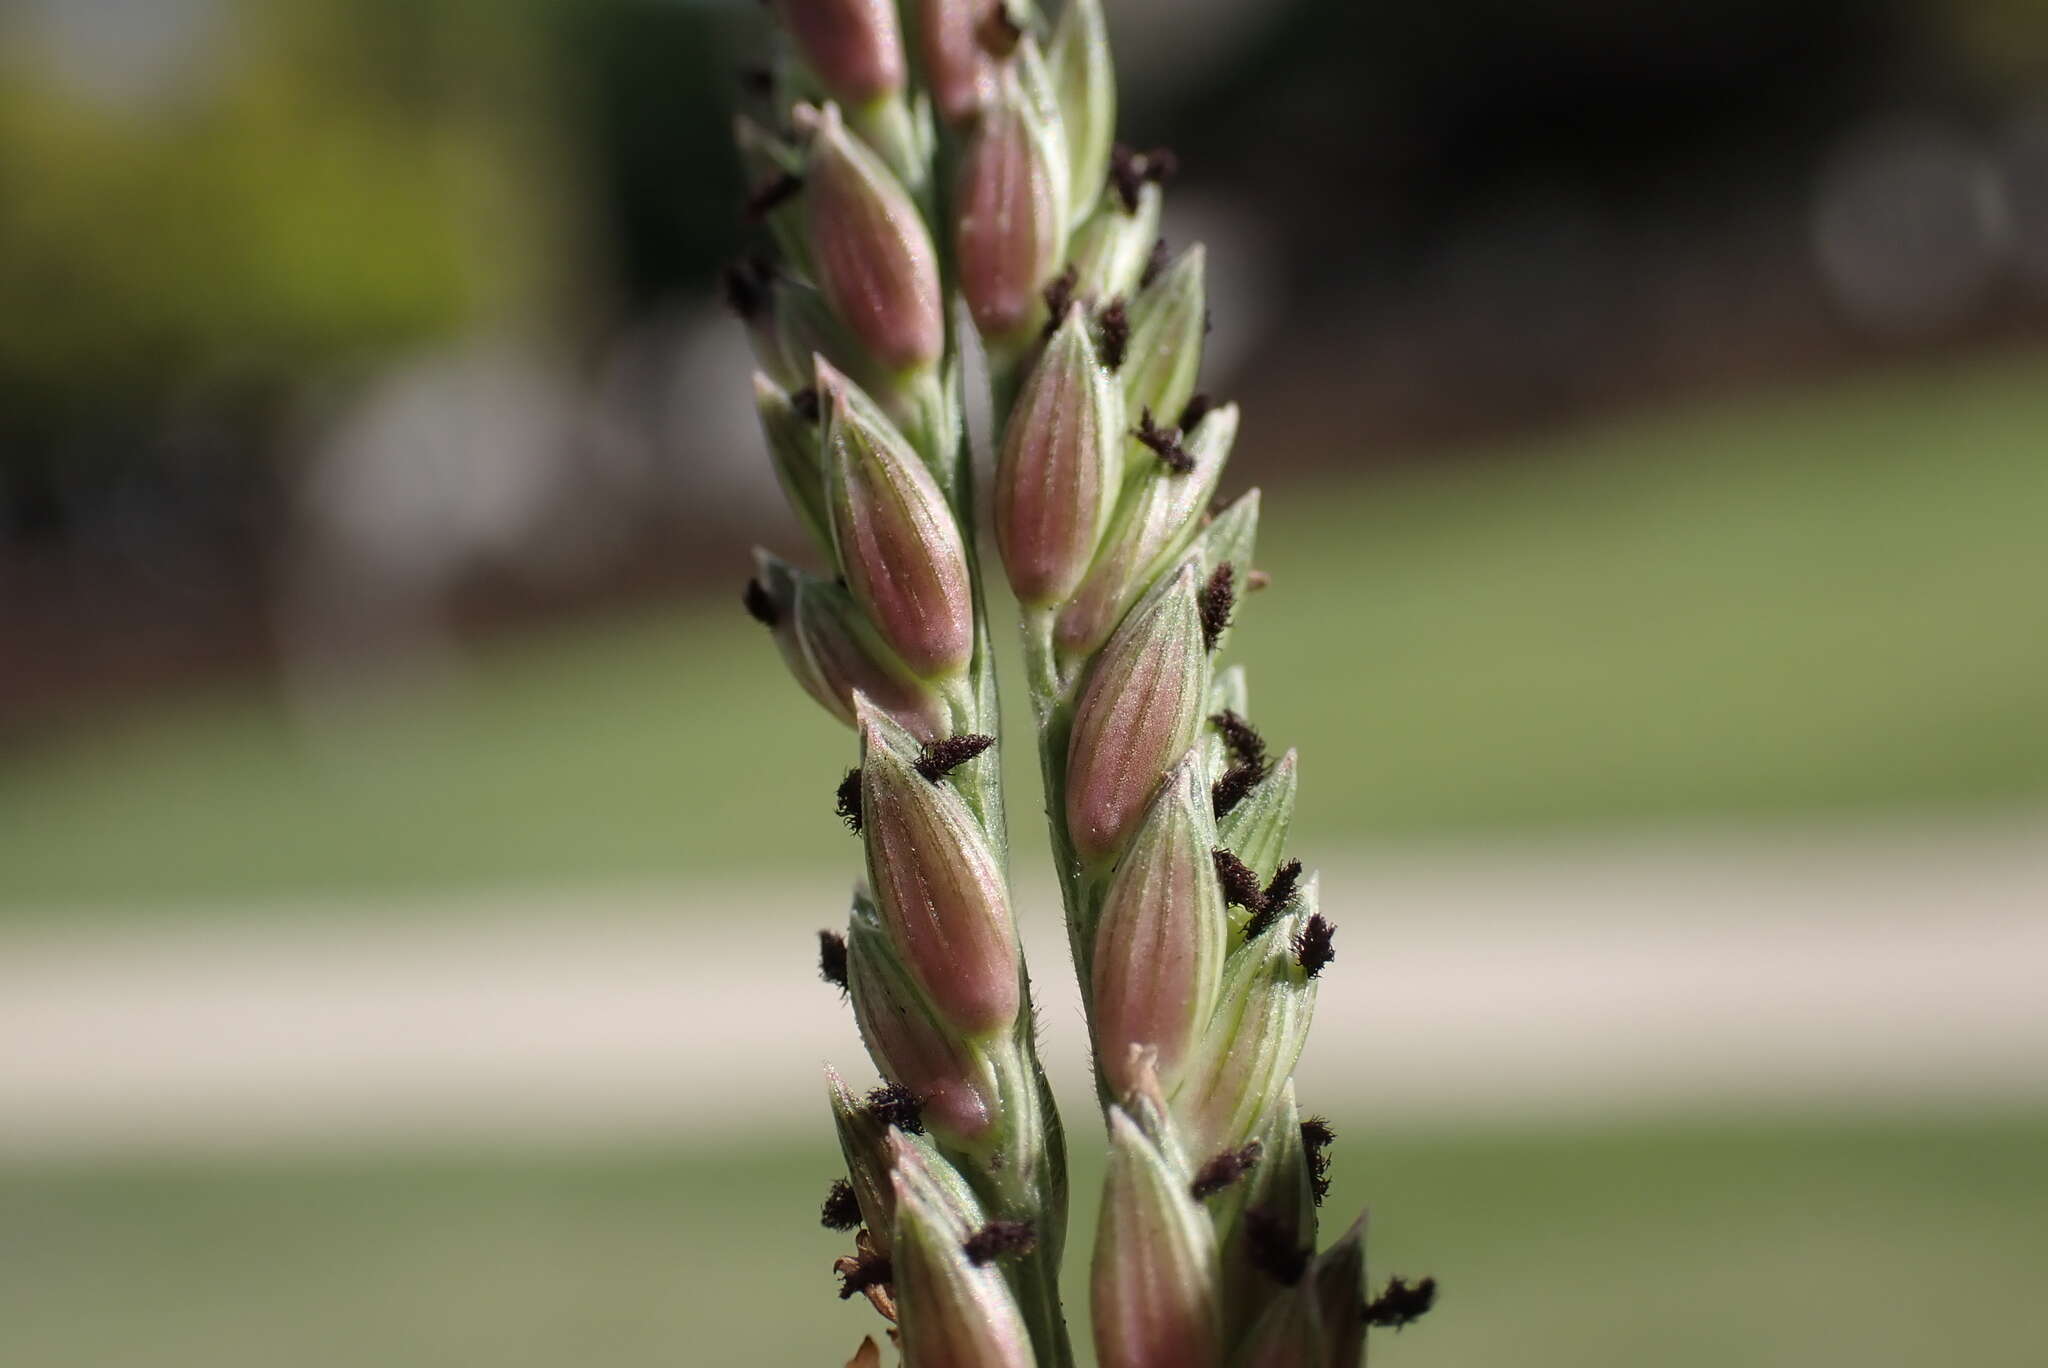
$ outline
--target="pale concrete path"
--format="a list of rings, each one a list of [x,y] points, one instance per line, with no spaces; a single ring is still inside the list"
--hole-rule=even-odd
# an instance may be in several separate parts
[[[2048,1104],[2048,824],[2018,821],[1986,826],[1907,826],[1787,838],[1726,837],[1391,854],[1324,869],[1325,904],[1341,927],[1299,1084],[1305,1106],[1417,1125],[1750,1108],[1887,1110]],[[0,1155],[649,1137],[712,1143],[821,1119],[820,1063],[864,1071],[847,1008],[813,976],[811,928],[832,922],[843,893],[831,886],[630,891],[379,907],[370,918],[303,908],[82,929],[0,930]],[[1025,894],[1051,1067],[1069,1095],[1087,1090],[1079,1014],[1048,889]]]

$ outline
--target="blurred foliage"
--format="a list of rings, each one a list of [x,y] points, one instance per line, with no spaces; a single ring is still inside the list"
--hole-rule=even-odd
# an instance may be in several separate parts
[[[841,1162],[826,1133],[796,1141],[754,1136],[741,1148],[529,1157],[350,1158],[0,1167],[1,1247],[10,1257],[0,1301],[12,1368],[139,1368],[162,1365],[425,1368],[457,1363],[519,1368],[838,1363],[879,1323],[863,1302],[838,1303],[829,1264],[847,1241],[818,1227],[816,1206]],[[1517,1365],[1521,1368],[1718,1368],[1734,1365],[1864,1368],[2035,1363],[2048,1330],[2036,1290],[2048,1270],[2043,1119],[1743,1125],[1530,1134],[1388,1134],[1355,1105],[1334,1111],[1339,1137],[1329,1227],[1372,1202],[1372,1276],[1436,1274],[1444,1288],[1439,1308],[1414,1328],[1374,1340],[1374,1365]],[[1068,1302],[1081,1315],[1100,1164],[1097,1128],[1076,1117]]]
[[[239,0],[229,34],[175,88],[122,100],[62,82],[28,29],[14,34],[0,88],[0,376],[45,401],[105,403],[122,393],[155,393],[197,380],[282,378],[532,309],[549,287],[563,238],[564,168],[538,131],[548,112],[533,90],[539,31],[534,6],[449,0]]]
[[[2048,5],[2038,0],[1946,0],[1941,10],[1960,47],[1978,68],[2037,101],[2048,97],[2041,85],[2048,82]]]
[[[2048,396],[2038,354],[1971,369],[1885,377],[1483,451],[1397,480],[1295,486],[1271,493],[1261,561],[1275,585],[1246,604],[1233,653],[1252,664],[1253,716],[1274,744],[1304,746],[1300,852],[1311,860],[1394,834],[2041,802],[2048,791],[2048,603],[2040,593],[2039,509],[2048,506]],[[517,888],[624,879],[740,876],[757,867],[844,870],[849,850],[828,796],[853,742],[801,696],[759,631],[724,594],[714,602],[602,620],[491,647],[444,688],[361,699],[333,714],[289,710],[247,685],[122,725],[118,718],[0,770],[0,904],[28,907],[431,888]],[[1039,842],[1028,746],[1010,755],[1016,838]]]
[[[219,375],[307,376],[355,358],[509,317],[551,329],[582,311],[641,307],[673,291],[701,289],[738,234],[729,206],[738,184],[723,142],[736,69],[757,49],[749,6],[663,0],[207,0],[228,15],[199,63],[170,91],[114,102],[63,79],[27,19],[0,21],[0,383],[19,403],[165,388]],[[2034,0],[1931,0],[1875,8],[1860,0],[1712,0],[1682,7],[1484,0],[1362,9],[1343,0],[1304,0],[1284,7],[1179,109],[1136,110],[1142,133],[1169,133],[1254,196],[1356,203],[1352,211],[1288,217],[1289,231],[1356,234],[1392,214],[1422,232],[1516,177],[1560,175],[1640,188],[1698,176],[1702,157],[1787,157],[1871,102],[1972,84],[1958,51],[2003,70],[2041,29]]]

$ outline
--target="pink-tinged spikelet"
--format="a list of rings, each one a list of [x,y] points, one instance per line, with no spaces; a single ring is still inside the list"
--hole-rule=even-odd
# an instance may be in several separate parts
[[[1210,672],[1197,599],[1199,565],[1190,561],[1130,613],[1093,664],[1077,704],[1067,755],[1066,820],[1072,846],[1085,863],[1098,864],[1119,851],[1139,820],[1164,774],[1191,744],[1202,719]]]
[[[938,359],[944,345],[944,323],[936,254],[926,225],[901,182],[872,150],[846,130],[837,106],[827,104],[821,112],[800,107],[801,122],[810,128],[810,151],[804,183],[809,225],[809,246],[821,288],[837,316],[876,360],[896,372],[926,368]]]
[[[1002,870],[971,812],[949,783],[929,780],[917,770],[920,748],[862,700],[859,705],[862,737],[861,794],[869,877],[881,920],[902,959],[940,1016],[964,1037],[981,1037],[1013,1027],[1020,1008],[1020,955]]]
[[[955,194],[955,246],[961,287],[979,331],[992,338],[1010,338],[1029,325],[1040,307],[1040,289],[1056,269],[1066,230],[1066,186],[1056,129],[1048,130],[1013,73],[1007,73],[972,134],[959,172]]]
[[[1169,775],[1116,868],[1095,927],[1091,975],[1096,1047],[1111,1095],[1122,1096],[1138,1084],[1125,1070],[1136,1046],[1151,1046],[1159,1081],[1170,1090],[1178,1081],[1181,1062],[1214,1010],[1225,948],[1226,915],[1211,856],[1216,832],[1197,752],[1190,752]]]
[[[858,106],[901,90],[904,82],[904,56],[895,7],[891,0],[776,0],[775,10],[809,68],[833,97]]]
[[[833,540],[850,591],[881,635],[913,673],[928,679],[949,676],[965,668],[972,656],[974,632],[971,580],[963,540],[943,493],[912,447],[864,393],[821,360],[816,369],[825,422],[823,457]]]
[[[1029,607],[1066,599],[1086,573],[1109,514],[1118,479],[1122,433],[1121,395],[1098,361],[1083,309],[1071,307],[1025,382],[1005,430],[995,473],[994,528],[1005,569],[1016,597]]]

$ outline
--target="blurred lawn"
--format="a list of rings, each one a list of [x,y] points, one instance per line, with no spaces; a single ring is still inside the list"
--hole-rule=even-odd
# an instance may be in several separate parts
[[[0,1311],[10,1368],[426,1365],[837,1365],[874,1321],[864,1306],[834,1304],[828,1267],[840,1241],[814,1224],[835,1156],[816,1145],[709,1156],[161,1164],[145,1168],[0,1169]],[[2048,1117],[1969,1124],[1374,1139],[1342,1125],[1330,1222],[1375,1193],[1375,1273],[1434,1271],[1447,1289],[1438,1313],[1413,1330],[1381,1340],[1374,1363],[1584,1368],[1969,1364],[1992,1368],[2038,1363],[2048,1318],[2038,1290],[2048,1271]],[[1093,1170],[1077,1174],[1077,1192],[1093,1192]]]
[[[1235,654],[1254,663],[1255,714],[1273,740],[1306,749],[1301,834],[1310,856],[1362,838],[1706,817],[1997,805],[2048,798],[2048,357],[2036,355],[1661,416],[1386,478],[1288,485],[1272,490],[1262,562],[1276,585],[1248,606]],[[15,755],[0,775],[0,904],[45,906],[632,879],[846,861],[828,797],[850,745],[783,677],[771,650],[723,593],[715,600],[492,645],[453,686],[367,704],[309,740],[274,699],[230,689]],[[1034,831],[1031,765],[1017,746],[1016,832]],[[1239,479],[1258,473],[1257,414]]]

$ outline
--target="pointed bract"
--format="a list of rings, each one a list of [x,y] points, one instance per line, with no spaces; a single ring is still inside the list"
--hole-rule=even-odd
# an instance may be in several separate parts
[[[894,1191],[890,1178],[889,1127],[861,1105],[861,1100],[834,1068],[826,1067],[828,1097],[850,1182],[857,1199],[864,1222],[879,1253],[887,1255],[894,1218]]]
[[[955,186],[955,251],[959,281],[979,331],[990,338],[1014,338],[1034,324],[1041,311],[1040,289],[1058,267],[1066,233],[1067,189],[1058,127],[1050,127],[1024,90],[1013,65],[1005,69],[994,96],[970,136]]]
[[[805,160],[798,148],[742,114],[734,119],[733,132],[748,192],[747,216],[764,220],[787,267],[803,273],[810,269],[809,249],[804,230],[801,189]],[[790,358],[800,368],[808,363],[804,357]]]
[[[1219,841],[1253,871],[1262,883],[1273,878],[1282,861],[1298,785],[1298,756],[1291,748],[1228,814],[1218,820]]]
[[[986,1214],[980,1200],[957,1168],[921,1137],[906,1134],[899,1129],[891,1129],[884,1141],[895,1194],[908,1192],[922,1202],[926,1211],[949,1231],[963,1238],[984,1224]]]
[[[1118,195],[1104,195],[1073,236],[1068,249],[1068,261],[1075,269],[1074,297],[1099,303],[1134,295],[1158,236],[1163,195],[1157,185],[1145,184],[1140,190],[1136,210],[1126,208]]]
[[[1104,1368],[1211,1368],[1220,1361],[1221,1329],[1215,1240],[1209,1221],[1187,1191],[1187,1175],[1167,1159],[1120,1107],[1109,1111],[1110,1151],[1091,1277],[1091,1300],[1098,1357]]]
[[[955,1143],[976,1141],[986,1134],[994,1118],[991,1100],[995,1086],[978,1054],[942,1020],[895,950],[872,903],[857,895],[847,942],[850,995],[864,1043],[886,1079],[913,1092],[922,1104],[925,1123]]]
[[[1003,874],[973,814],[949,784],[929,782],[917,770],[918,751],[904,735],[874,711],[861,712],[863,828],[871,887],[888,936],[942,1018],[967,1038],[985,1036],[1013,1027],[1020,1005],[1020,958]]]
[[[849,726],[854,722],[853,694],[866,692],[873,705],[920,740],[938,739],[946,730],[945,703],[934,690],[911,675],[872,631],[844,588],[795,569],[765,550],[756,550],[757,572],[749,592],[749,603],[773,619],[769,624],[779,650],[796,681],[831,714]]]
[[[831,97],[857,106],[900,91],[904,80],[904,62],[895,6],[891,0],[775,0],[776,14],[808,66]]]
[[[1318,1305],[1312,1279],[1303,1278],[1299,1284],[1283,1291],[1271,1301],[1232,1360],[1232,1368],[1316,1368],[1326,1360]]]
[[[775,289],[777,339],[782,353],[799,377],[786,383],[791,390],[816,387],[816,359],[821,357],[866,390],[885,390],[893,384],[887,369],[877,364],[839,318],[821,291],[806,282],[780,281]]]
[[[1113,64],[1100,0],[1067,0],[1052,36],[1046,60],[1062,118],[1068,157],[1070,199],[1077,213],[1083,213],[1104,187],[1115,127],[1116,97]]]
[[[1098,362],[1082,310],[1071,308],[1026,380],[1005,429],[995,475],[993,527],[1013,592],[1028,607],[1065,599],[1086,572],[1108,518],[1117,483],[1123,422],[1121,396]]]
[[[1150,584],[1179,558],[1192,537],[1219,479],[1237,430],[1238,409],[1230,404],[1210,415],[1188,449],[1195,463],[1187,472],[1175,472],[1151,462],[1133,475],[1085,578],[1061,610],[1055,624],[1055,646],[1065,657],[1076,658],[1095,651]]]
[[[837,107],[829,104],[821,111],[800,112],[811,133],[804,188],[809,225],[808,242],[816,277],[836,314],[876,359],[892,371],[916,371],[937,362],[944,344],[944,327],[936,253],[924,221],[901,182],[872,150],[846,130]]]
[[[1202,532],[1196,543],[1206,572],[1226,563],[1235,566],[1240,581],[1247,578],[1251,569],[1261,503],[1261,491],[1254,487],[1229,503]]]
[[[806,528],[829,554],[832,544],[820,450],[822,429],[816,421],[805,418],[792,403],[790,395],[764,373],[754,373],[755,405],[773,467],[786,497]]]
[[[835,699],[834,691],[804,649],[798,626],[798,602],[801,586],[807,576],[772,553],[757,547],[754,553],[756,571],[746,590],[747,610],[768,627],[787,668],[800,686],[826,709],[851,724],[850,696],[843,705]]]
[[[1235,1147],[1254,1135],[1263,1117],[1279,1103],[1300,1054],[1313,1011],[1316,985],[1296,961],[1292,941],[1317,908],[1317,882],[1312,876],[1302,886],[1291,911],[1230,957],[1219,994],[1218,1007],[1201,1042],[1189,1058],[1180,1087],[1170,1098],[1175,1116],[1196,1153]]]
[[[1361,1213],[1344,1235],[1318,1257],[1312,1269],[1324,1339],[1324,1368],[1357,1368],[1363,1361],[1366,1335],[1365,1310],[1365,1213]]]
[[[1032,1368],[1035,1360],[1023,1317],[998,1265],[973,1264],[963,1247],[974,1227],[935,1202],[930,1185],[917,1183],[905,1169],[895,1175],[895,1228],[890,1257],[906,1368]]]
[[[923,461],[884,415],[849,380],[820,361],[817,384],[824,412],[824,458],[834,544],[850,591],[876,629],[914,673],[926,678],[942,678],[963,670],[972,656],[974,637],[972,588],[964,544],[948,502]]]
[[[1130,306],[1131,335],[1129,360],[1119,373],[1129,412],[1136,414],[1148,409],[1163,423],[1175,421],[1194,392],[1201,361],[1203,337],[1206,329],[1205,251],[1199,242],[1185,250],[1152,284],[1139,293]]]
[[[983,9],[967,0],[916,0],[919,51],[924,75],[939,116],[950,125],[962,125],[978,113],[988,99],[994,80],[994,65],[976,33],[985,16]]]
[[[1123,1096],[1137,1084],[1123,1068],[1135,1046],[1148,1046],[1160,1083],[1169,1090],[1178,1082],[1182,1060],[1213,1012],[1222,971],[1226,918],[1210,852],[1216,841],[1208,794],[1195,757],[1190,753],[1168,776],[1114,872],[1093,935],[1090,1009],[1106,1087],[1113,1096]]]
[[[871,703],[923,742],[940,738],[947,727],[944,701],[932,688],[914,677],[874,631],[846,590],[832,582],[795,571],[793,606],[793,641],[800,659],[791,666],[808,691],[847,726],[854,723],[853,695],[864,693]]]
[[[1209,687],[1209,668],[1196,597],[1196,569],[1190,564],[1162,584],[1147,601],[1134,608],[1094,662],[1075,708],[1067,755],[1066,820],[1071,843],[1084,862],[1098,863],[1120,851],[1165,774],[1194,740]]]

